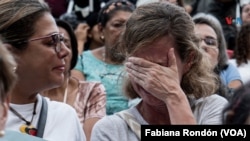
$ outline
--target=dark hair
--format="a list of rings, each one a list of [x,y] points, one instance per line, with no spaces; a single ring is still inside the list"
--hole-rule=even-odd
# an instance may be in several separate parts
[[[182,6],[180,7],[184,7],[185,6],[183,0],[177,0],[177,5]]]
[[[77,46],[78,47],[76,36],[73,29],[69,23],[63,20],[57,19],[56,18],[56,22],[57,26],[61,27],[67,31],[70,37],[71,46],[72,56],[70,69],[73,69],[75,66],[77,62],[78,52]]]
[[[236,90],[233,97],[229,103],[225,108],[223,111],[223,123],[226,124],[245,124],[246,121],[250,115],[250,80],[249,82],[237,89]]]
[[[74,31],[80,23],[84,23],[85,21],[84,17],[80,14],[82,13],[76,12],[73,12],[69,13],[65,13],[60,16],[59,19],[66,21],[70,24],[73,29]]]
[[[250,24],[244,24],[241,28],[238,34],[236,42],[236,46],[234,50],[234,57],[236,60],[237,66],[239,66],[244,63],[248,63],[248,59],[250,56],[250,47],[249,49],[250,43]]]
[[[89,29],[90,32],[92,30],[94,26],[98,24],[98,13],[96,12],[91,12],[86,18],[86,22],[90,28]],[[91,49],[89,47],[92,41],[92,39],[91,38],[87,36],[87,40],[85,44],[84,45],[84,49],[85,51]]]
[[[135,5],[128,1],[124,0],[113,0],[109,1],[99,12],[98,17],[98,23],[102,23],[101,24],[104,28],[106,24],[116,12],[116,11],[120,11],[120,10],[124,11],[133,12],[135,8]]]
[[[27,44],[19,44],[19,43],[27,40],[33,35],[35,31],[34,26],[38,19],[43,16],[46,12],[50,13],[50,10],[48,5],[44,2],[37,0],[1,0],[0,3],[0,34],[2,37],[3,43],[8,43],[17,48],[21,50],[25,48]]]
[[[93,27],[94,26],[97,24],[98,24],[98,13],[96,12],[91,12],[86,18],[86,22],[89,26],[91,30]]]

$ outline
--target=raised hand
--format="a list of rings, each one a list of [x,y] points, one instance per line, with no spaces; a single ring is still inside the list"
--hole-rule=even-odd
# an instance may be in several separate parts
[[[179,92],[180,90],[182,91],[180,87],[180,77],[178,71],[176,60],[174,53],[174,49],[172,48],[171,48],[168,53],[168,66],[162,66],[144,59],[135,57],[130,57],[126,63],[126,69],[131,80],[135,81],[137,83],[147,91],[156,97],[161,100],[164,100],[173,93]]]

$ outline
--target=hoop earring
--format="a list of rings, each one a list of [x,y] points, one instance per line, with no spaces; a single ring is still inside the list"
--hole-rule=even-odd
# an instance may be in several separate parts
[[[0,137],[3,137],[5,135],[5,131],[3,130],[1,130],[0,133]]]

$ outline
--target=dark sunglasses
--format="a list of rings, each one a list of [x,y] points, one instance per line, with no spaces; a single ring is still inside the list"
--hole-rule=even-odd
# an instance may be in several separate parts
[[[32,39],[26,41],[20,42],[17,44],[22,44],[34,41],[43,39],[47,38],[51,38],[52,39],[52,43],[51,43],[54,47],[56,53],[59,53],[60,52],[62,47],[61,46],[61,42],[65,41],[64,40],[64,34],[57,33],[53,33],[53,34],[45,36]]]

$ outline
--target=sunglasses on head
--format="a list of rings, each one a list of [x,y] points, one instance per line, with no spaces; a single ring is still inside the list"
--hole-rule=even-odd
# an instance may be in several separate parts
[[[49,35],[36,38],[31,39],[26,41],[20,42],[17,44],[22,44],[34,41],[44,39],[49,38],[53,39],[51,41],[51,43],[53,46],[57,54],[58,53],[60,52],[62,47],[61,46],[61,42],[65,41],[64,40],[64,34],[58,33],[54,33],[50,35]]]

